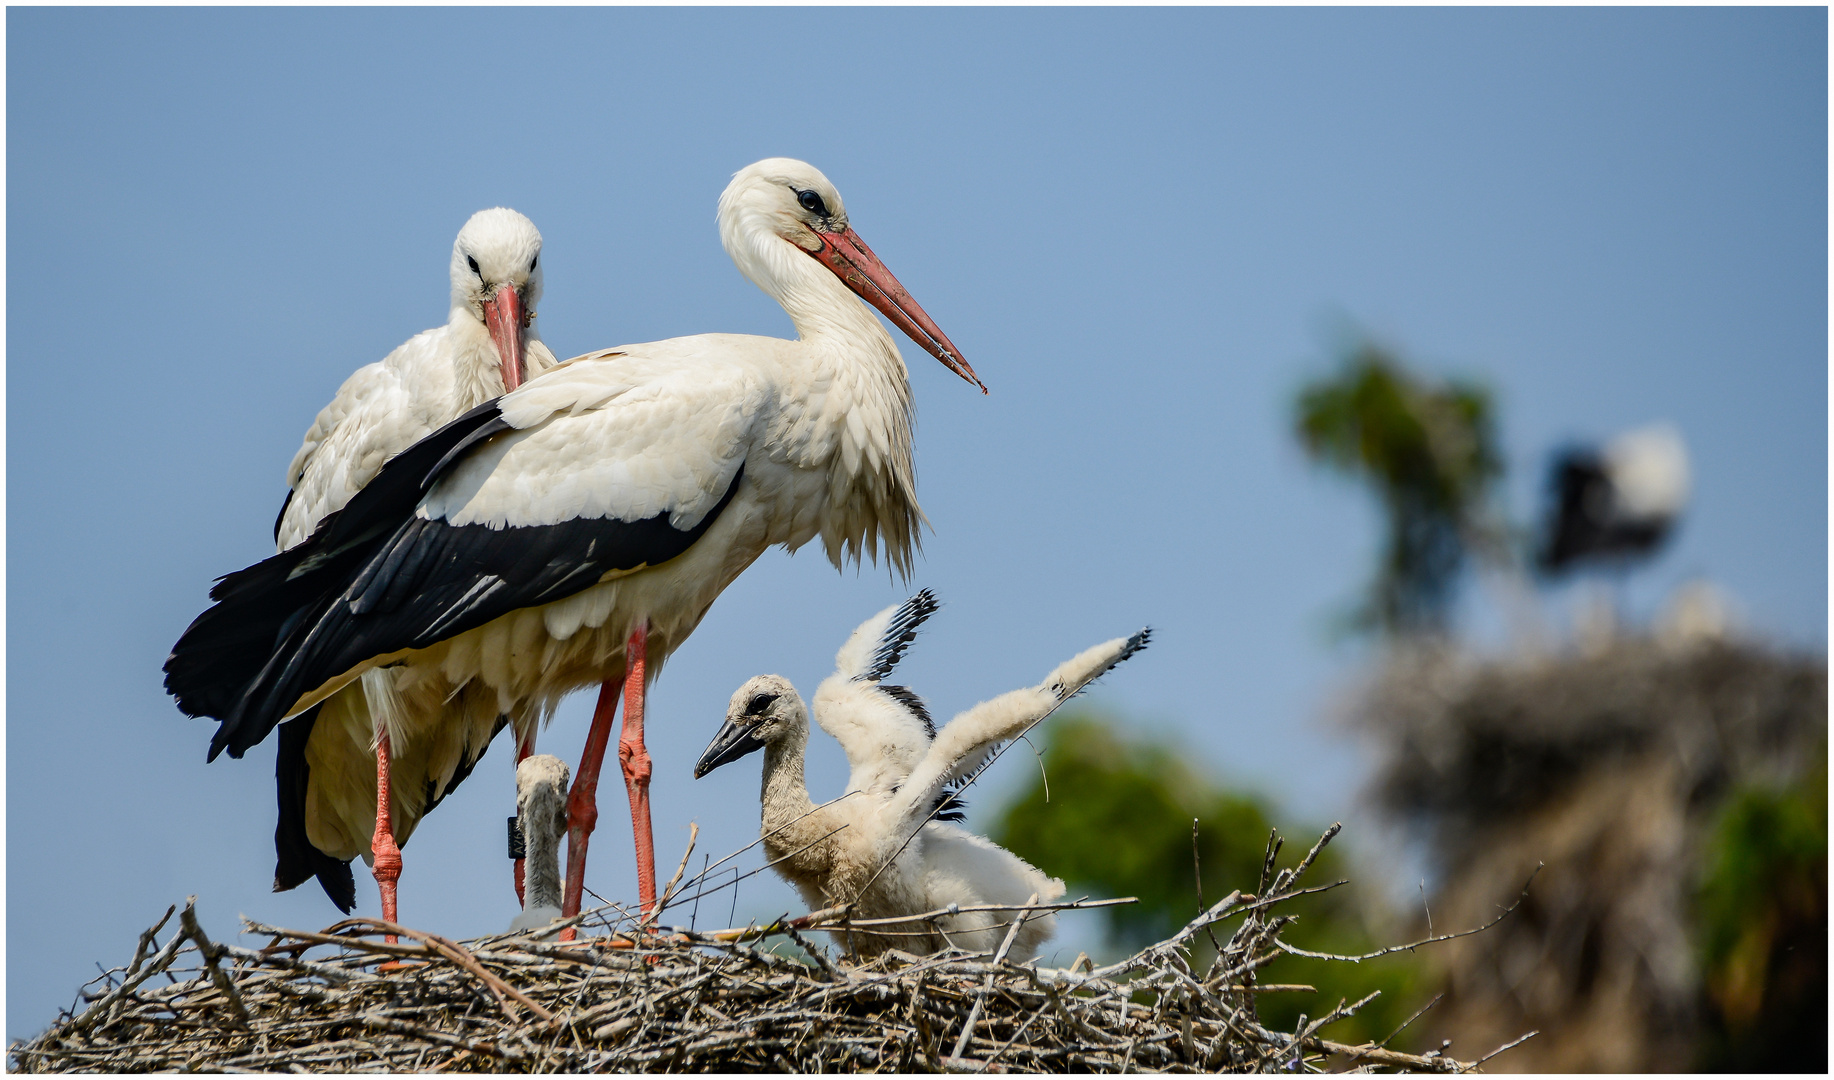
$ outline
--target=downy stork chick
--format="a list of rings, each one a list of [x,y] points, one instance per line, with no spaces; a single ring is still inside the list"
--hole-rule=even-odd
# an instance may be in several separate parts
[[[590,352],[461,417],[393,458],[339,514],[297,547],[224,579],[167,664],[167,687],[185,712],[220,720],[210,753],[240,756],[284,722],[381,670],[407,718],[447,715],[458,701],[488,702],[493,716],[546,712],[573,690],[597,685],[600,699],[571,793],[564,911],[577,914],[597,808],[596,788],[620,694],[625,708],[616,756],[632,809],[639,897],[646,912],[656,900],[648,794],[653,765],[644,744],[644,692],[657,667],[690,635],[725,587],[772,545],[794,550],[817,538],[835,565],[879,558],[908,574],[923,518],[915,497],[909,372],[875,308],[966,382],[981,385],[959,352],[853,229],[837,190],[820,172],[804,162],[771,158],[738,171],[719,201],[719,235],[740,270],[785,307],[798,339],[706,334]]]
[[[510,923],[509,932],[541,930],[562,916],[562,895],[558,846],[567,829],[568,766],[555,756],[542,754],[527,757],[517,765],[517,822],[525,855],[526,890],[523,911]]]
[[[759,749],[764,749],[761,828],[767,855],[813,909],[853,902],[856,919],[892,918],[944,908],[1024,903],[1033,893],[1046,902],[1063,896],[1065,885],[990,840],[934,818],[953,786],[967,781],[1001,744],[1025,732],[1094,679],[1146,646],[1148,631],[1093,647],[1061,665],[1036,687],[1009,692],[961,713],[938,733],[899,785],[881,792],[853,789],[835,801],[817,806],[807,792],[804,769],[809,714],[790,682],[777,675],[754,677],[733,694],[726,721],[696,766],[697,777]],[[833,934],[840,946],[869,957],[893,948],[922,953],[953,947],[990,952],[1004,939],[1013,911],[961,912],[930,923],[895,924],[875,932],[855,930]],[[1055,930],[1055,916],[1029,918],[1015,937],[1011,955],[1017,963],[1032,958]]]

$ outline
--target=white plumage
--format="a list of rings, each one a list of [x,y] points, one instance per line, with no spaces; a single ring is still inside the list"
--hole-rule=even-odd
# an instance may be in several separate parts
[[[924,732],[926,719],[907,691],[889,692],[879,683],[933,603],[925,592],[908,604],[879,613],[857,630],[839,655],[837,677],[859,689],[843,693],[826,683],[817,700],[817,722],[832,733],[839,730],[854,773],[846,795],[818,807],[810,800],[804,777],[808,711],[791,683],[777,675],[755,677],[734,693],[725,724],[695,768],[697,777],[760,748],[765,751],[761,825],[768,857],[814,909],[852,903],[858,918],[894,918],[959,905],[1024,904],[1033,893],[1046,902],[1063,896],[1064,884],[985,838],[935,818],[951,787],[969,779],[1001,745],[1042,720],[1087,684],[1146,645],[1148,631],[1093,647],[1061,665],[1038,686],[1009,692],[961,713],[931,739]],[[835,935],[844,946],[869,956],[893,947],[921,953],[951,947],[991,952],[1005,935],[1011,911],[947,915],[933,932],[922,922],[892,926],[882,933],[855,931]],[[1054,933],[1054,915],[1029,919],[1016,935],[1011,955],[1023,963]],[[911,711],[904,722],[892,715],[897,707]]]

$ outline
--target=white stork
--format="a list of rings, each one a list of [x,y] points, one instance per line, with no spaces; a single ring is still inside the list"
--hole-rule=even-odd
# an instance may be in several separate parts
[[[723,334],[680,338],[587,354],[460,418],[400,455],[305,543],[222,581],[212,594],[218,601],[175,646],[166,683],[184,711],[221,720],[210,753],[243,754],[277,725],[382,667],[393,673],[386,735],[411,744],[420,725],[443,722],[442,706],[459,693],[489,694],[499,714],[548,713],[567,693],[597,684],[601,697],[570,798],[566,915],[578,912],[589,836],[597,820],[595,789],[620,688],[628,699],[619,756],[632,806],[643,907],[655,904],[647,790],[651,766],[643,741],[642,695],[653,668],[687,637],[725,586],[772,544],[794,549],[818,536],[835,565],[872,556],[908,574],[922,516],[914,495],[909,377],[894,342],[856,292],[960,376],[981,385],[955,348],[851,228],[839,195],[821,172],[797,160],[769,159],[739,171],[720,198],[718,219],[724,246],[746,276],[785,307],[801,336],[797,341]],[[247,641],[231,663],[211,661]]]
[[[465,412],[557,364],[533,322],[543,283],[540,232],[526,216],[499,206],[474,213],[457,235],[449,258],[450,308],[447,324],[416,335],[381,360],[356,370],[316,417],[287,470],[288,494],[274,525],[277,549],[284,552],[302,542],[326,516],[341,509],[391,458]],[[341,910],[350,911],[355,893],[347,861],[358,855],[397,863],[400,852],[372,846],[376,776],[340,764],[393,754],[389,769],[401,795],[393,801],[392,839],[405,842],[424,813],[485,748],[464,740],[470,725],[448,725],[445,736],[409,746],[382,744],[372,712],[389,707],[388,674],[376,671],[363,686],[352,686],[283,727],[277,770],[279,809],[275,889],[290,889],[315,875]],[[532,717],[522,717],[518,729],[532,729]]]
[[[1631,559],[1650,555],[1669,537],[1688,501],[1690,484],[1687,451],[1678,431],[1672,425],[1658,424],[1622,433],[1600,448],[1570,447],[1555,456],[1548,480],[1550,499],[1538,561],[1543,571],[1557,575],[1587,561],[1614,562],[1621,568]]]
[[[811,802],[803,772],[809,712],[790,682],[776,675],[754,677],[734,692],[724,724],[695,767],[696,778],[761,748],[765,750],[761,826],[766,855],[813,909],[852,904],[858,918],[892,918],[956,906],[1022,905],[1033,895],[1048,902],[1063,895],[1065,885],[988,839],[942,821],[955,787],[970,780],[996,749],[1050,715],[1085,686],[1146,646],[1150,630],[1088,649],[1058,667],[1036,687],[1008,692],[958,715],[931,739],[923,734],[931,721],[910,690],[880,684],[869,669],[841,694],[826,683],[816,699],[816,721],[830,733],[842,732],[854,777],[845,796],[820,806]],[[951,946],[991,951],[1016,913],[997,910],[950,915],[934,924],[912,923],[879,934],[853,930],[835,933],[842,944],[870,956],[892,947],[927,953]],[[874,615],[842,650],[842,666],[865,632],[875,635],[878,656],[900,651],[909,638],[894,616],[921,609],[922,594],[910,604]],[[1029,918],[1014,940],[1016,961],[1029,959],[1054,930],[1054,916]],[[871,774],[872,787],[858,784]]]

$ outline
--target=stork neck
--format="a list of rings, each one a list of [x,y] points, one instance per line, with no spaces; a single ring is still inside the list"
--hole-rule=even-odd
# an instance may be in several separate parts
[[[447,328],[453,361],[453,373],[460,411],[471,408],[505,392],[500,362],[488,329],[476,313],[467,307],[455,305],[450,311]]]
[[[562,896],[559,866],[559,833],[525,820],[523,824],[526,856],[525,910],[547,907],[558,909],[562,907]]]
[[[800,818],[804,818],[814,807],[806,787],[805,756],[807,730],[806,724],[792,727],[784,736],[766,746],[761,793],[763,828],[767,833],[781,829]]]
[[[856,360],[889,365],[902,377],[904,367],[895,342],[868,306],[856,296],[830,270],[789,241],[762,227],[742,228],[739,236],[729,236],[729,251],[742,273],[781,305],[794,324],[802,341],[824,353],[830,350]]]

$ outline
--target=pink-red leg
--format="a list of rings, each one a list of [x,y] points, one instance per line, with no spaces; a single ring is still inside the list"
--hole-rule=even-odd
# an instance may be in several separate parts
[[[644,713],[646,685],[647,620],[640,622],[627,643],[627,675],[624,694],[625,698],[624,726],[620,736],[618,751],[631,808],[637,865],[640,908],[645,917],[652,915],[657,903],[652,829],[648,793],[653,765],[644,742]]]
[[[514,860],[514,885],[519,907],[525,904],[525,859],[519,858]],[[518,739],[514,763],[516,767],[534,752],[536,729],[532,724],[526,740]]]
[[[377,763],[377,824],[372,840],[373,874],[380,888],[383,921],[397,923],[397,883],[402,867],[400,851],[392,835],[390,799],[390,738],[385,729],[379,736],[376,749]],[[387,940],[392,943],[398,940],[395,935],[387,935]]]
[[[579,913],[583,892],[583,879],[589,839],[597,820],[596,787],[609,739],[624,678],[622,671],[603,682],[585,748],[569,795],[568,808],[568,862],[562,909],[564,917]],[[575,932],[570,928],[562,932],[562,940],[574,940]]]

